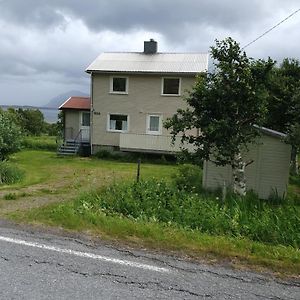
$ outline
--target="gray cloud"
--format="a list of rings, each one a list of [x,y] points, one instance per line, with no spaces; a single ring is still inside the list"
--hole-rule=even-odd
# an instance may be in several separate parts
[[[92,30],[96,32],[107,30],[111,30],[119,32],[124,32],[138,28],[150,31],[157,31],[162,33],[167,36],[171,35],[174,37],[188,25],[202,24],[207,25],[213,24],[214,27],[246,32],[262,20],[270,18],[273,12],[280,10],[289,10],[286,8],[298,2],[295,0],[285,1],[283,6],[281,1],[265,1],[257,0],[247,1],[225,0],[220,1],[218,0],[165,0],[161,1],[155,0],[92,0],[88,1],[76,0],[28,0],[24,1],[14,0],[7,0],[0,3],[2,17],[6,19],[25,26],[34,27],[42,30],[60,25],[64,25],[66,21],[64,16],[68,15],[80,19]]]
[[[249,1],[227,0],[118,0],[50,0],[1,0],[0,5],[0,73],[1,87],[0,102],[5,102],[6,89],[10,89],[13,81],[22,87],[22,93],[30,95],[30,88],[33,96],[30,101],[38,101],[38,92],[42,86],[46,94],[55,94],[62,92],[63,87],[75,89],[79,86],[88,90],[88,78],[84,71],[87,65],[102,51],[119,51],[125,50],[142,51],[142,41],[154,36],[159,42],[159,50],[164,51],[207,51],[216,38],[220,39],[231,36],[244,45],[275,24],[297,8],[299,0],[270,0],[266,1],[256,0]],[[247,49],[249,55],[256,57],[265,57],[270,56],[280,60],[284,57],[299,57],[299,14]],[[33,84],[28,84],[28,89],[26,93],[26,82],[40,82],[39,88],[33,91]],[[14,98],[18,100],[18,89],[16,89]]]

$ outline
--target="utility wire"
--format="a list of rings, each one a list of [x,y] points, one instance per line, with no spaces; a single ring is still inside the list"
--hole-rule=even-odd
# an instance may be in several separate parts
[[[300,8],[298,9],[284,19],[282,20],[271,28],[259,36],[255,39],[244,46],[241,50],[245,50],[244,49],[252,44],[267,34],[274,29],[279,26],[294,15],[300,11]]]

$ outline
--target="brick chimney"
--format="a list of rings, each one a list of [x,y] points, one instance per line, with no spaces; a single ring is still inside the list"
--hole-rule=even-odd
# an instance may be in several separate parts
[[[150,41],[144,41],[144,53],[147,54],[153,54],[157,53],[157,43],[154,39],[150,39]]]

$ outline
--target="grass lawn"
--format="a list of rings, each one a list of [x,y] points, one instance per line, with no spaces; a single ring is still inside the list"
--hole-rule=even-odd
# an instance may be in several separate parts
[[[69,230],[84,232],[104,239],[117,241],[140,247],[146,247],[166,251],[173,251],[178,254],[185,255],[198,259],[229,261],[235,266],[253,266],[257,269],[271,269],[274,273],[294,275],[300,275],[300,249],[290,246],[268,244],[254,241],[241,237],[231,237],[224,235],[210,235],[195,229],[189,229],[169,223],[162,223],[154,219],[138,219],[116,213],[108,214],[100,209],[90,209],[88,200],[78,205],[79,200],[91,191],[98,191],[116,182],[133,182],[135,178],[137,165],[133,163],[85,158],[67,158],[57,157],[54,152],[30,150],[25,150],[12,156],[12,161],[27,173],[23,182],[10,186],[0,186],[0,206],[2,211],[1,215],[19,222],[24,222],[34,224],[45,224],[51,226],[59,226]],[[172,177],[178,170],[178,166],[146,163],[141,166],[141,179],[157,178],[172,182]],[[291,186],[292,193],[297,193],[297,182]]]
[[[48,201],[42,201],[44,196],[52,196],[54,202],[57,197],[57,202],[61,200],[68,200],[74,198],[83,191],[92,190],[119,181],[135,180],[137,165],[134,163],[129,163],[89,158],[71,157],[58,157],[55,152],[36,150],[24,150],[11,156],[10,162],[18,167],[25,172],[25,177],[23,181],[12,185],[0,185],[0,216],[9,211],[13,211],[20,203],[23,210],[32,206],[34,201],[37,207],[39,202],[44,205]],[[170,178],[172,174],[176,171],[176,165],[142,164],[141,174],[141,178],[157,177]],[[15,203],[4,201],[7,199],[16,199]]]
[[[137,166],[135,163],[130,163],[89,158],[73,157],[58,157],[55,152],[42,151],[36,150],[24,150],[12,156],[10,161],[15,164],[25,171],[26,175],[23,181],[14,185],[8,186],[0,186],[0,190],[7,189],[18,189],[24,187],[29,187],[36,184],[54,184],[66,180],[68,185],[80,187],[91,184],[96,187],[102,184],[105,179],[115,180],[126,179],[135,179]],[[176,171],[176,165],[163,165],[146,163],[142,165],[141,178],[170,178],[172,174]]]

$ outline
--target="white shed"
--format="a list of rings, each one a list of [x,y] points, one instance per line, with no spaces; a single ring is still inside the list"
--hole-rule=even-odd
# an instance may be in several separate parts
[[[249,151],[245,154],[246,160],[253,160],[254,162],[247,167],[245,172],[246,178],[247,190],[253,190],[262,199],[267,199],[272,193],[276,193],[283,198],[286,195],[289,176],[289,169],[291,153],[291,146],[284,142],[285,134],[262,127],[261,130],[262,134],[257,143],[249,145]],[[207,161],[204,163],[203,174],[203,187],[209,189],[216,189],[222,187],[224,183],[228,186],[232,186],[232,170],[231,166],[217,166],[211,162]]]

